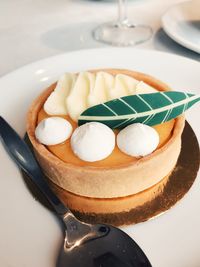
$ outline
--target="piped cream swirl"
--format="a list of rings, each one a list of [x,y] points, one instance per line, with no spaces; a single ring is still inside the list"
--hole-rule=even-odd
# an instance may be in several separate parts
[[[62,76],[57,83],[56,87],[45,102],[44,107],[45,112],[50,115],[69,115],[76,122],[81,113],[88,108],[95,105],[117,98],[129,95],[136,94],[148,93],[157,92],[154,88],[143,82],[135,79],[127,75],[122,74],[118,74],[114,76],[106,72],[100,71],[96,73],[86,72],[82,72],[76,75],[76,74],[67,73]]]

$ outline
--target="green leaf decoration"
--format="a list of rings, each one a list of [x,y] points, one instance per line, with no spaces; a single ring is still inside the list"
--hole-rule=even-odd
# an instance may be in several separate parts
[[[193,105],[200,100],[200,95],[196,95],[188,93],[182,92],[170,91],[162,92],[146,94],[131,95],[119,98],[94,106],[89,108],[82,113],[79,118],[78,122],[79,126],[85,123],[94,121],[103,123],[113,129],[121,129],[131,124],[136,123],[142,123],[151,126],[163,123],[177,117],[183,113]]]

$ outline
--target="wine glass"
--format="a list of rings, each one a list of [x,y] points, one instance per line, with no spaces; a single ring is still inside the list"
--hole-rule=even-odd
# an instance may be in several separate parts
[[[110,22],[100,25],[96,28],[93,31],[93,37],[98,41],[113,45],[120,46],[129,46],[139,44],[144,42],[150,39],[152,35],[152,28],[146,25],[139,25],[132,23],[128,20],[127,13],[127,0],[118,0],[118,20],[115,22]]]

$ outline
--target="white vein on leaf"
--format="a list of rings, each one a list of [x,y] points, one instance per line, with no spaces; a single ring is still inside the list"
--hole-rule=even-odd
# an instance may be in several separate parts
[[[109,107],[104,103],[102,105],[108,109],[110,111],[116,116],[118,116],[118,114]]]
[[[146,123],[148,122],[146,121],[150,122],[155,115],[156,114],[151,114],[153,115],[149,115],[147,119],[146,119],[142,122],[143,124]]]
[[[113,129],[119,128],[121,126],[125,124],[129,121],[133,121],[137,118],[128,118],[130,119],[126,119],[124,122],[124,120],[120,123],[114,126]]]
[[[187,110],[188,105],[188,101],[184,106],[183,108],[183,112],[185,112],[185,110]],[[184,93],[187,99],[188,98],[189,98],[188,94],[186,93]]]
[[[137,95],[137,96],[142,102],[146,104],[146,106],[148,106],[151,111],[152,109],[151,105],[144,100],[140,95]]]
[[[168,96],[163,92],[159,93],[164,97],[172,104],[174,103],[170,97]]]
[[[111,110],[115,115],[116,116],[90,116],[84,115],[79,117],[81,118],[78,119],[85,120],[96,120],[100,121],[119,120],[135,118],[139,118],[144,117],[151,115],[160,113],[166,111],[170,109],[173,109],[184,104],[195,101],[195,100],[200,99],[200,96],[198,95],[193,95],[193,96],[186,98],[180,101],[174,103],[174,101],[172,104],[152,110],[147,110],[149,111],[142,112],[135,114],[119,115],[115,113]],[[108,108],[107,105],[106,107]]]
[[[120,98],[119,97],[119,101],[121,101],[123,103],[133,111],[136,113],[138,112],[130,105],[124,100]]]
[[[162,121],[163,124],[166,120],[167,122],[167,120],[169,117],[172,111],[172,109],[169,109],[166,113],[166,114],[163,120]]]

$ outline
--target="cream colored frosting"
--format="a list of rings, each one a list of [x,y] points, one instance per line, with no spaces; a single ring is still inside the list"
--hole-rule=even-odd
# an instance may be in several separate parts
[[[44,104],[44,109],[48,115],[63,115],[67,114],[67,107],[65,101],[70,92],[74,85],[76,78],[76,74],[66,73],[65,74],[61,76],[54,90],[50,95]]]
[[[55,89],[50,95],[46,101],[44,105],[44,109],[48,115],[69,115],[76,122],[81,113],[88,108],[95,105],[117,98],[128,95],[135,94],[148,93],[157,92],[154,88],[145,83],[127,75],[119,73],[115,76],[103,71],[100,71],[96,73],[86,72],[82,72],[77,75],[69,73],[64,74],[59,80]]]

